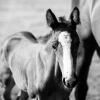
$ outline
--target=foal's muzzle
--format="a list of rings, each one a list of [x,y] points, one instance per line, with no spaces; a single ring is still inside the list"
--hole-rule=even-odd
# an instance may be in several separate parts
[[[63,80],[62,80],[65,87],[69,89],[72,89],[74,86],[75,88],[75,86],[77,82],[77,77],[75,76],[73,77],[71,77],[68,81],[67,78],[63,78]]]

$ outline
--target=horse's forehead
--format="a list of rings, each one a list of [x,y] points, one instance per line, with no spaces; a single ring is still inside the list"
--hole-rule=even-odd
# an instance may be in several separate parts
[[[70,39],[70,35],[69,33],[70,32],[64,31],[60,33],[58,37],[58,41],[62,43],[63,42],[67,39],[68,36]]]
[[[66,31],[64,31],[60,33],[59,36],[60,37],[68,36],[70,34]]]
[[[69,34],[66,30],[62,31],[64,30],[59,30],[55,32],[53,36],[53,39],[55,39],[59,38],[60,35],[63,34],[61,35],[68,34]]]

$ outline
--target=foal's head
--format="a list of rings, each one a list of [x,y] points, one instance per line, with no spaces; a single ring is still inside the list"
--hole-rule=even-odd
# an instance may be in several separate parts
[[[79,40],[78,34],[77,34],[76,30],[76,26],[80,23],[79,12],[78,8],[74,8],[72,12],[68,21],[63,17],[61,17],[57,20],[56,16],[54,14],[51,10],[52,9],[48,9],[46,13],[46,18],[48,26],[52,28],[52,34],[53,40],[52,47],[54,50],[56,55],[57,61],[58,65],[59,64],[62,74],[62,79],[64,86],[68,88],[68,89],[72,89],[75,86],[77,78],[76,77],[75,69],[76,65],[77,53],[80,41]]]

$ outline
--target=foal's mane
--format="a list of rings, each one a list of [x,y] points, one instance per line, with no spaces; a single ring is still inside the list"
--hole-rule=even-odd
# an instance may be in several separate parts
[[[37,38],[38,42],[43,43],[47,43],[49,39],[50,39],[52,35],[52,31],[49,32],[51,33],[44,35],[46,36],[40,36]]]

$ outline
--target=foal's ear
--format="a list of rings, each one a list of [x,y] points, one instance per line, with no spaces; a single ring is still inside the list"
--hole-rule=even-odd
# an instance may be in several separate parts
[[[46,15],[47,25],[53,29],[55,29],[57,26],[58,22],[56,16],[54,14],[51,10],[52,9],[48,9],[46,13]]]
[[[70,18],[71,22],[77,25],[80,24],[80,12],[78,8],[76,7],[75,7],[72,12],[70,16]]]

